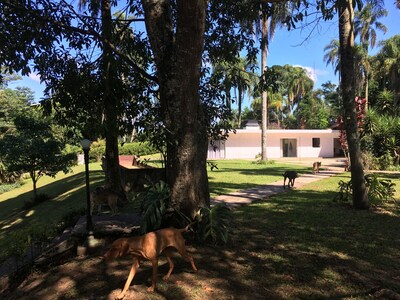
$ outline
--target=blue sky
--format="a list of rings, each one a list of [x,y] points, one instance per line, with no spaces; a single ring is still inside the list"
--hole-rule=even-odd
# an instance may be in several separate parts
[[[288,32],[287,29],[277,29],[274,39],[270,42],[268,60],[268,66],[289,64],[296,66],[301,66],[307,69],[314,81],[317,88],[329,80],[337,84],[338,80],[331,65],[326,66],[326,64],[323,60],[324,53],[323,48],[333,39],[337,38],[338,34],[337,16],[333,20],[325,22],[321,22],[310,35],[311,27],[301,29],[299,25],[297,29]],[[384,35],[378,31],[378,40],[384,40],[396,34],[400,34],[400,10],[396,9],[394,4],[394,0],[385,1],[385,6],[388,11],[388,16],[379,20],[387,26],[388,32]],[[10,84],[10,88],[14,88],[18,86],[30,87],[35,92],[35,100],[39,102],[43,95],[44,85],[40,83],[40,78],[35,74],[31,74],[18,81]],[[370,51],[371,55],[375,53],[380,49],[376,46]],[[245,107],[249,103],[244,103]]]

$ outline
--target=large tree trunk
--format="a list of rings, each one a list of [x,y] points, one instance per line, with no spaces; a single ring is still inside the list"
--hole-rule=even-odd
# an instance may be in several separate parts
[[[106,161],[105,176],[107,186],[118,192],[122,192],[121,178],[120,173],[118,151],[118,101],[111,91],[111,82],[112,76],[114,76],[115,69],[113,65],[113,61],[112,50],[108,43],[104,43],[103,46],[102,71],[103,95],[103,100],[105,116],[105,121],[106,153],[105,157]],[[110,0],[101,0],[102,35],[106,41],[111,41],[113,29],[112,20]]]
[[[339,30],[340,48],[341,88],[344,107],[344,122],[349,150],[351,167],[351,177],[353,185],[353,207],[360,209],[365,209],[369,208],[369,204],[362,163],[356,111],[355,104],[355,89],[356,85],[355,74],[354,44],[353,11],[352,0],[339,0]]]
[[[262,94],[262,142],[261,140],[262,148],[262,160],[267,160],[267,139],[268,117],[268,112],[267,91],[263,89]],[[266,14],[264,14],[261,20],[262,24],[262,32],[261,55],[261,71],[263,75],[267,69],[267,55],[268,49],[267,45],[268,31],[268,18]]]
[[[167,162],[166,166],[168,183],[171,189],[171,200],[174,205],[189,217],[193,217],[198,207],[210,205],[206,164],[208,139],[204,114],[199,95],[200,71],[203,46],[206,6],[206,0],[177,0],[177,19],[175,35],[172,23],[170,1],[164,0],[142,0],[145,13],[146,27],[156,64],[160,90],[160,100],[164,121],[167,131]]]

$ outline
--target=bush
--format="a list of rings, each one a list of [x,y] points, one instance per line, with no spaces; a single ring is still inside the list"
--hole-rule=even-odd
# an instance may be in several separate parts
[[[135,143],[126,143],[119,147],[119,154],[122,155],[132,155],[141,156],[154,154],[159,152],[154,148],[147,142],[137,142]]]
[[[149,186],[148,190],[138,195],[141,202],[142,221],[141,226],[141,233],[144,234],[148,232],[156,230],[160,228],[163,221],[169,205],[170,195],[170,190],[167,184],[163,181],[159,181],[158,183],[153,184],[153,183]]]
[[[232,219],[232,214],[230,208],[224,203],[222,204],[218,204],[210,208],[206,207],[203,207],[198,211],[196,219],[197,219],[198,223],[196,227],[196,232],[197,236],[201,241],[205,241],[210,240],[215,244],[221,243],[226,244],[228,240],[229,234],[229,230]]]
[[[89,153],[89,159],[90,161],[101,162],[102,158],[105,154],[105,150],[106,148],[105,144],[105,140],[100,140],[92,142]]]
[[[392,200],[396,200],[394,199],[395,191],[395,183],[392,183],[391,180],[385,179],[379,179],[377,174],[366,174],[365,177],[365,181],[368,191],[368,196],[371,202],[378,202],[376,203]],[[342,180],[338,182],[339,192],[335,197],[334,201],[341,201],[346,202],[352,200],[352,180],[346,182]]]
[[[56,226],[57,233],[61,234],[66,228],[73,227],[78,221],[81,216],[85,215],[86,211],[86,208],[80,208],[82,209],[73,210],[63,215],[62,219]]]
[[[23,209],[26,210],[31,208],[41,203],[51,199],[52,198],[48,195],[43,193],[41,193],[36,196],[37,197],[32,198],[28,201],[24,203]]]
[[[369,170],[379,170],[380,168],[379,159],[374,156],[372,152],[363,152],[362,155],[362,161],[364,169]]]
[[[17,188],[21,186],[23,184],[20,182],[15,182],[17,183],[7,184],[0,184],[0,194],[10,191]]]
[[[12,172],[8,171],[6,166],[0,161],[0,183],[11,184],[17,183],[21,178],[22,177],[22,173],[20,172]]]

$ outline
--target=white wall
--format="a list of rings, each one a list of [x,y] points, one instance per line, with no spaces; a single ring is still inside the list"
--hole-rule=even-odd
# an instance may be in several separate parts
[[[297,142],[297,157],[299,158],[334,157],[334,138],[338,138],[340,133],[338,130],[267,130],[267,158],[279,158],[283,157],[281,142],[282,139],[295,139]],[[261,130],[257,129],[244,129],[240,130],[237,130],[236,134],[231,133],[225,144],[225,155],[220,157],[223,158],[232,159],[236,158],[241,159],[254,159],[257,154],[261,153]],[[320,147],[312,147],[312,138],[320,138]]]
[[[261,153],[261,130],[237,130],[236,134],[231,133],[228,138],[225,142],[225,158],[229,159],[231,158],[246,159],[250,159],[248,158],[254,159],[257,154]]]

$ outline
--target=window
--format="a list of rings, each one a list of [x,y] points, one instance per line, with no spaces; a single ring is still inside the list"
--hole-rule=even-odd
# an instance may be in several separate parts
[[[319,148],[320,146],[320,138],[312,138],[312,147],[315,148]]]

